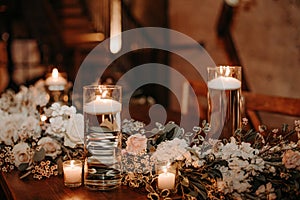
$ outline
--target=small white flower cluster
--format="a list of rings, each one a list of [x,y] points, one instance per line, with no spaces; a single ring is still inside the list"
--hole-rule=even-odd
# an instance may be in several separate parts
[[[258,150],[252,148],[249,143],[245,143],[237,144],[235,139],[232,137],[229,143],[221,147],[220,151],[214,155],[228,161],[228,167],[223,166],[219,168],[222,173],[223,177],[223,181],[218,181],[218,186],[220,190],[224,191],[224,193],[231,193],[235,192],[242,193],[248,191],[251,187],[250,181],[252,175],[255,176],[259,172],[263,172],[265,165],[264,160],[258,156]]]
[[[44,81],[42,80],[38,82],[34,85],[29,87],[21,86],[19,92],[15,94],[14,92],[9,90],[1,95],[0,102],[0,111],[10,113],[8,114],[15,113],[23,113],[29,115],[33,115],[37,113],[36,107],[38,106],[42,107],[46,105],[49,101],[49,96],[46,91],[44,85]]]
[[[142,132],[146,131],[144,130],[145,124],[139,121],[134,121],[133,119],[129,120],[128,119],[124,119],[122,122],[122,132],[129,134],[133,134],[141,132]]]
[[[164,161],[172,163],[174,161],[180,161],[185,159],[189,160],[191,159],[191,155],[189,151],[187,149],[188,145],[186,141],[183,139],[174,138],[173,140],[163,142],[159,144],[156,150],[153,154],[151,158],[157,161]]]

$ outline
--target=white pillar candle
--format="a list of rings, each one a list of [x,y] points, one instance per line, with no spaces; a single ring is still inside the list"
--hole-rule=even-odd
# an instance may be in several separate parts
[[[64,182],[66,186],[80,186],[82,181],[81,182],[82,176],[82,164],[80,160],[71,160],[69,161],[65,161],[63,164]]]
[[[166,168],[164,168],[164,172],[160,174],[159,173],[158,180],[158,188],[161,189],[174,189],[175,183],[175,174],[170,172],[168,172]]]
[[[91,114],[97,115],[101,114],[116,113],[121,112],[121,103],[117,101],[112,99],[108,99],[102,98],[99,96],[97,96],[96,99],[84,105],[84,112]]]

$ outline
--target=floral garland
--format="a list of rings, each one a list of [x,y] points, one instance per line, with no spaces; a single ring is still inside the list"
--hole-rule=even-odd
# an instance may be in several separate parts
[[[221,140],[205,139],[210,129],[210,125],[204,121],[201,127],[195,127],[190,133],[172,122],[163,125],[156,122],[156,128],[149,130],[145,130],[145,125],[141,122],[130,120],[124,120],[122,126],[123,137],[122,150],[123,184],[137,190],[147,192],[150,199],[170,199],[174,198],[187,199],[300,199],[300,120],[295,121],[294,127],[290,128],[285,124],[279,129],[268,130],[266,126],[259,126],[259,133],[248,128],[247,119],[243,119],[243,127],[235,132],[233,136],[227,140]],[[77,113],[75,107],[57,104],[49,104],[49,97],[45,89],[44,82],[40,81],[28,88],[23,86],[18,93],[8,91],[2,94],[0,100],[0,168],[2,172],[9,172],[15,169],[22,171],[20,179],[31,175],[36,179],[48,178],[62,173],[62,161],[69,159],[83,159],[83,118],[82,114]],[[165,189],[158,189],[157,184],[158,176],[155,171],[155,165],[165,160],[177,169],[176,183],[173,190]]]
[[[299,187],[300,181],[300,120],[295,121],[295,126],[290,131],[286,124],[280,129],[269,130],[264,126],[260,126],[260,132],[256,132],[248,128],[248,120],[244,118],[242,129],[238,129],[232,137],[228,140],[222,140],[204,139],[209,129],[209,124],[203,122],[202,127],[195,127],[194,133],[187,132],[173,123],[169,123],[165,127],[158,123],[158,128],[148,131],[146,131],[140,122],[127,121],[123,124],[125,139],[124,138],[123,163],[124,169],[127,173],[124,177],[124,184],[134,188],[147,191],[149,199],[170,199],[174,198],[189,199],[299,199],[300,195]],[[177,184],[173,191],[167,190],[159,190],[156,183],[157,177],[153,171],[155,163],[166,159],[178,168],[178,175],[176,180]],[[297,142],[290,141],[289,139],[293,134],[298,136]],[[188,139],[192,136],[192,140]]]

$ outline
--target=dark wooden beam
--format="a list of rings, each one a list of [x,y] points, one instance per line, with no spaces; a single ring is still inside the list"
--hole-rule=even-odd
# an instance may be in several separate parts
[[[235,65],[242,66],[244,67],[240,58],[233,39],[231,32],[231,28],[232,22],[234,15],[234,7],[231,6],[224,2],[222,7],[221,14],[220,14],[217,26],[217,30],[218,36],[222,41],[228,57],[230,61],[229,65]],[[246,91],[249,90],[246,78],[244,74],[244,69],[242,72],[242,80],[243,84],[242,85],[242,89]]]

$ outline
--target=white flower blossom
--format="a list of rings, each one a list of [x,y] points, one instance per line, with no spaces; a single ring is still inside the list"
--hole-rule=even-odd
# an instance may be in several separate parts
[[[64,138],[64,145],[73,148],[75,148],[77,144],[78,145],[83,144],[84,134],[84,119],[82,114],[73,114],[68,121],[67,129],[66,130],[66,134]]]
[[[50,118],[50,126],[47,128],[46,133],[50,133],[48,134],[53,135],[59,137],[63,137],[66,130],[67,125],[67,121],[66,121],[61,117],[63,116],[58,116]]]

